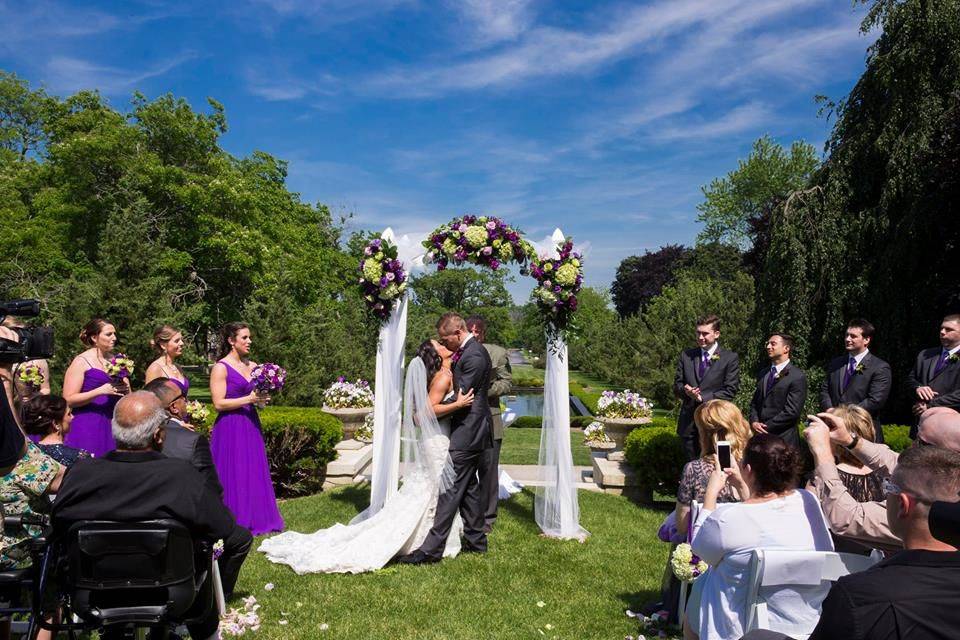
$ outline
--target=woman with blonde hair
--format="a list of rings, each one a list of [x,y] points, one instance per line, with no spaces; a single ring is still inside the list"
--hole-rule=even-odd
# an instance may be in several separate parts
[[[693,501],[703,502],[707,484],[716,463],[716,441],[726,441],[730,443],[731,455],[734,460],[740,460],[751,435],[749,424],[735,404],[729,401],[716,399],[705,402],[698,406],[694,413],[694,419],[699,435],[701,457],[688,462],[684,468],[677,491],[676,516],[677,535],[686,536],[690,518],[690,506]],[[728,486],[721,491],[718,502],[735,502],[741,499],[733,488]]]
[[[882,477],[880,473],[863,464],[857,457],[841,446],[834,444],[833,448],[840,479],[850,494],[859,502],[868,502],[883,501],[885,497],[882,488]],[[850,404],[841,404],[830,411],[842,420],[851,434],[871,442],[875,440],[874,424],[871,415],[861,406]]]
[[[187,377],[175,363],[176,358],[182,355],[184,343],[182,333],[170,325],[165,324],[155,330],[150,345],[159,356],[148,366],[145,375],[145,384],[157,378],[165,377],[178,386],[185,398],[188,394],[190,385]]]

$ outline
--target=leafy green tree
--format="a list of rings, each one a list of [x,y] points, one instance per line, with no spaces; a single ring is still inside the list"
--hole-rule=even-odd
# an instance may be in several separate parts
[[[738,168],[722,178],[715,179],[702,189],[705,201],[697,206],[699,212],[698,219],[704,226],[698,237],[698,243],[720,242],[747,249],[752,246],[758,233],[757,224],[768,216],[770,203],[781,200],[794,191],[804,188],[819,164],[815,148],[802,141],[794,142],[788,151],[767,135],[756,140],[748,157],[738,163]]]
[[[644,309],[651,300],[660,293],[664,286],[672,282],[676,272],[683,264],[690,250],[680,245],[666,245],[652,252],[647,250],[642,256],[630,256],[621,261],[611,288],[612,299],[620,317],[626,317],[635,314]]]

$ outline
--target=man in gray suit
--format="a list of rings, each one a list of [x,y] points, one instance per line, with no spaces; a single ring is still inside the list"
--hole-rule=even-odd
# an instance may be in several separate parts
[[[500,406],[500,397],[509,393],[512,387],[512,373],[507,350],[501,346],[486,342],[486,323],[481,316],[470,316],[466,321],[468,329],[487,351],[491,359],[492,369],[488,394],[488,401],[493,421],[493,447],[487,451],[487,458],[482,462],[478,471],[480,484],[485,494],[486,507],[484,531],[490,533],[496,520],[499,498],[499,460],[504,434],[504,429]]]
[[[182,419],[186,412],[186,399],[181,388],[169,378],[161,377],[153,380],[144,387],[144,391],[149,391],[157,397],[167,413],[168,419],[165,425],[162,453],[165,457],[181,459],[190,463],[205,478],[205,483],[214,493],[222,498],[223,490],[212,457],[208,439],[191,428]],[[224,547],[218,562],[225,597],[229,598],[232,593],[239,576],[240,569],[252,545],[253,537],[249,530],[236,523],[230,535],[223,539]]]
[[[918,354],[914,368],[908,379],[908,385],[913,394],[913,413],[919,417],[926,409],[934,407],[947,407],[960,411],[960,314],[950,314],[943,318],[940,329],[940,346],[922,351]],[[916,438],[916,424],[911,431],[911,438]]]
[[[702,403],[712,399],[732,400],[738,392],[740,383],[738,355],[732,351],[721,349],[718,340],[720,336],[720,319],[715,315],[707,315],[696,320],[696,336],[698,347],[681,352],[674,380],[674,391],[682,401],[677,427],[688,461],[700,456],[699,434],[693,419],[694,410]]]
[[[842,404],[852,404],[860,406],[870,413],[873,418],[876,442],[880,443],[884,442],[881,425],[878,420],[878,414],[887,402],[892,384],[891,366],[869,351],[875,331],[874,325],[864,319],[854,319],[849,322],[846,330],[844,342],[847,353],[832,360],[827,367],[827,373],[820,391],[820,407],[823,412]]]

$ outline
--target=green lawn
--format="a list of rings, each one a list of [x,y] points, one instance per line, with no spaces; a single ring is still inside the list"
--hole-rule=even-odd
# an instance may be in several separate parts
[[[538,464],[541,434],[542,429],[530,428],[508,428],[505,432],[500,460],[500,464],[521,464],[534,465]],[[590,449],[583,444],[583,433],[578,430],[570,430],[571,449],[574,465],[591,466]]]
[[[486,555],[466,555],[427,567],[392,566],[373,574],[296,576],[288,567],[270,564],[262,555],[252,550],[242,572],[232,607],[238,605],[240,597],[253,593],[261,604],[262,628],[250,638],[277,639],[324,638],[348,640],[383,638],[393,640],[542,639],[619,639],[639,633],[637,623],[624,615],[624,611],[656,598],[668,548],[655,537],[664,513],[638,507],[621,497],[580,491],[581,522],[592,534],[585,544],[542,538],[532,516],[532,495],[525,491],[504,503]],[[355,486],[281,503],[288,528],[306,532],[348,520],[368,503],[368,490]],[[263,588],[268,582],[276,586],[271,592]],[[323,623],[330,626],[325,632],[318,629]]]

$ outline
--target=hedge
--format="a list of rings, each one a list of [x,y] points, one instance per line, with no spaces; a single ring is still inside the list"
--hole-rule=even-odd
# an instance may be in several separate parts
[[[514,422],[510,424],[510,428],[542,428],[542,416],[520,416]],[[572,416],[570,420],[570,428],[584,428],[594,421],[593,416]]]
[[[676,432],[675,426],[648,426],[635,429],[625,438],[624,453],[626,460],[634,470],[641,486],[665,494],[675,495],[684,466],[687,460]]]
[[[571,393],[581,400],[591,413],[596,414],[597,410],[597,404],[601,396],[601,392],[589,392],[579,383],[571,380],[569,383],[570,394]]]
[[[909,447],[912,443],[909,437],[911,427],[906,425],[883,425],[882,427],[885,443],[893,450],[899,453]]]
[[[515,369],[512,373],[512,384],[515,388],[524,387],[531,387],[540,388],[544,386],[544,379],[542,375],[533,372],[529,370],[521,369]]]
[[[314,494],[320,491],[324,482],[326,465],[338,457],[334,446],[343,438],[343,426],[341,421],[317,408],[307,407],[268,407],[260,411],[261,429],[270,466],[271,477],[277,496],[283,498]],[[197,430],[202,432],[208,431],[210,427]]]

